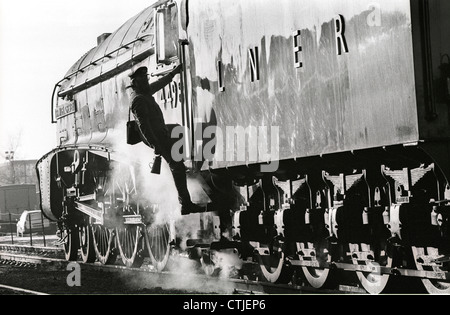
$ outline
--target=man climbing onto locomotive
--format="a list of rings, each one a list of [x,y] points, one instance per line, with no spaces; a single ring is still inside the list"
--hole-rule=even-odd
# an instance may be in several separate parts
[[[192,203],[190,195],[187,188],[186,169],[183,161],[176,162],[173,158],[171,153],[174,140],[170,138],[169,132],[166,125],[162,111],[155,99],[153,95],[171,82],[176,74],[180,73],[181,69],[181,64],[172,70],[172,71],[155,82],[150,84],[148,78],[148,67],[141,67],[137,69],[130,74],[132,92],[131,110],[137,122],[144,143],[155,150],[155,154],[164,157],[170,168],[178,194],[178,198],[181,205],[181,211],[182,215],[191,213],[202,212],[204,208]]]

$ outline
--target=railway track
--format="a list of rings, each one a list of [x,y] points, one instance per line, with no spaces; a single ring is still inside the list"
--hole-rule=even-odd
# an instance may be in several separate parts
[[[108,274],[113,275],[121,279],[130,279],[127,285],[131,284],[132,288],[129,292],[146,294],[172,292],[184,294],[223,294],[227,295],[236,294],[240,295],[295,294],[362,294],[366,293],[360,288],[351,286],[340,286],[338,290],[319,290],[306,286],[293,284],[283,285],[262,282],[257,280],[225,278],[204,275],[199,273],[194,274],[185,272],[184,268],[193,262],[184,257],[184,267],[177,271],[167,272],[156,272],[150,264],[145,264],[140,268],[130,268],[119,264],[106,266],[96,263],[72,263],[80,266],[82,275],[86,274],[90,275],[95,274],[103,275]],[[62,249],[11,245],[0,245],[0,268],[4,266],[16,268],[39,270],[59,271],[68,276],[70,263],[63,259],[64,255]],[[40,291],[29,290],[31,294]],[[192,264],[188,269],[192,271]],[[118,292],[123,289],[117,288]],[[49,272],[48,277],[51,277]]]
[[[20,288],[4,285],[0,285],[0,295],[13,295],[17,294],[24,295],[35,295],[44,296],[49,294],[41,292]]]

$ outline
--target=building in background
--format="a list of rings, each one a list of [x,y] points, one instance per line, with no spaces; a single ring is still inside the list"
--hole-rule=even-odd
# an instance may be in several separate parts
[[[23,211],[30,210],[39,209],[39,203],[38,180],[35,167],[37,160],[14,160],[14,152],[5,152],[6,162],[0,164],[0,235],[9,232],[10,228],[2,223],[14,223],[13,227]]]
[[[38,181],[35,167],[38,160],[18,160],[10,159],[3,163],[0,164],[0,186],[10,185],[14,185],[33,184],[37,185]]]

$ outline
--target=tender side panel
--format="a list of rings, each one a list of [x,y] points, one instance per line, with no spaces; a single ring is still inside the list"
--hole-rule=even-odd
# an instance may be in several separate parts
[[[418,141],[418,131],[411,24],[410,0],[388,1],[333,1],[297,0],[270,1],[252,0],[208,1],[190,0],[188,11],[189,54],[196,57],[190,60],[195,121],[220,129],[225,137],[227,127],[251,127],[269,126],[268,133],[257,133],[258,141],[271,137],[270,126],[279,126],[280,159],[308,156]],[[225,161],[227,149],[216,152],[214,167],[237,165],[254,162],[247,156],[245,160]],[[266,161],[258,155],[258,162]]]

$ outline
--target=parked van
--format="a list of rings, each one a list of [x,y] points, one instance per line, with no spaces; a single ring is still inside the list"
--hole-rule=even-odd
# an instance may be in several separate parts
[[[41,210],[25,210],[22,214],[17,224],[17,236],[22,236],[27,233],[40,233],[49,231],[52,227],[50,221],[42,215]],[[31,226],[31,231],[29,230]]]

